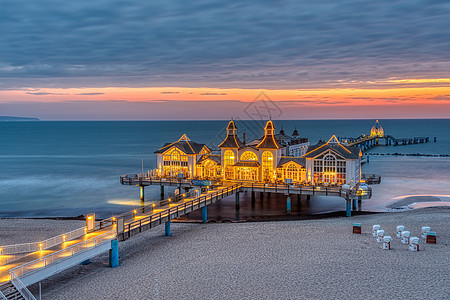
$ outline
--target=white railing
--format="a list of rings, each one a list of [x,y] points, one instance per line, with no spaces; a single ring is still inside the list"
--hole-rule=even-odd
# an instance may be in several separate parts
[[[0,291],[0,299],[7,300],[8,300],[4,294]]]
[[[27,243],[2,246],[0,246],[0,255],[11,255],[21,253],[27,253],[47,249],[63,243],[63,242],[71,240],[79,237],[85,234],[87,229],[84,227],[72,231],[67,233],[62,234],[40,242]]]
[[[44,268],[50,264],[59,260],[67,258],[72,256],[83,251],[97,246],[116,237],[116,230],[114,229],[98,236],[81,242],[74,245],[50,254],[24,264],[10,270],[10,275],[15,274],[14,275],[19,277],[31,272]]]
[[[14,272],[10,271],[11,281],[11,282],[14,286],[25,299],[26,300],[36,300],[36,299],[33,295],[22,282],[19,278]]]

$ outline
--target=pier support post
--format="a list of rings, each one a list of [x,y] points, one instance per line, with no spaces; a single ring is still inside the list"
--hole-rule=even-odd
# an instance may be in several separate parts
[[[346,202],[346,217],[351,217],[351,199],[348,199],[347,197]]]
[[[357,200],[355,197],[352,201],[352,210],[355,211],[356,211],[357,207]]]
[[[207,223],[207,206],[203,206],[205,207],[202,207],[202,221],[203,223]]]
[[[251,193],[251,197],[252,201],[255,201],[255,193],[253,190]]]
[[[239,192],[236,192],[235,197],[235,209],[238,210],[239,210],[240,206],[239,208]]]
[[[362,209],[362,197],[360,196],[358,196],[357,204],[358,202],[357,206],[358,204],[358,211],[361,211]]]
[[[165,199],[164,198],[164,187],[162,184],[160,188],[161,196],[161,200]]]
[[[262,202],[264,195],[264,193],[262,192],[260,192],[260,199]]]
[[[141,202],[144,202],[145,201],[144,194],[144,186],[140,186],[140,198]]]
[[[171,223],[169,219],[165,224],[165,236],[171,236]]]
[[[287,208],[287,214],[290,215],[291,213],[291,196],[289,195],[288,194],[286,202]]]
[[[118,239],[115,239],[111,241],[111,248],[109,251],[109,265],[111,268],[115,268],[119,266],[119,252]]]

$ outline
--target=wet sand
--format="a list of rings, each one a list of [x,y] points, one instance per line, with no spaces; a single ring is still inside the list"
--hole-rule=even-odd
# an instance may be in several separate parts
[[[74,267],[42,282],[43,299],[145,299],[149,298],[162,299],[280,299],[378,299],[382,298],[419,299],[448,299],[450,295],[450,221],[450,208],[427,208],[408,211],[316,220],[277,222],[253,222],[210,224],[172,223],[172,237],[163,237],[163,225],[120,244],[121,266],[115,270],[107,267],[107,254],[93,259],[90,265]],[[395,237],[390,251],[383,250],[370,233],[373,224],[379,224],[393,237],[396,225],[404,225],[415,236],[420,235],[420,227],[427,225],[437,232],[438,245],[420,243],[421,252],[412,252]],[[363,234],[355,235],[351,233],[352,222],[362,223]],[[36,294],[37,284],[30,288]]]

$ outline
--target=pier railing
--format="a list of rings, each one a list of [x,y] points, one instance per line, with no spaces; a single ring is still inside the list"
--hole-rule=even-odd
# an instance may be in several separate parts
[[[57,261],[62,259],[67,258],[83,251],[99,245],[103,243],[111,240],[116,237],[116,230],[110,230],[110,231],[71,246],[53,253],[47,255],[40,258],[21,265],[17,267],[10,270],[11,279],[15,276],[20,277],[31,272],[44,268],[53,263]]]
[[[10,272],[11,283],[12,283],[17,290],[22,295],[25,300],[36,300],[36,298],[34,296],[28,289],[14,272]]]
[[[67,241],[80,237],[86,233],[86,226],[78,229],[47,239],[41,242],[36,242],[19,244],[0,246],[0,255],[4,255],[13,257],[15,254],[35,252],[35,251],[44,250],[55,246]],[[13,258],[8,261],[10,261],[15,258]]]
[[[140,174],[132,174],[124,175],[120,176],[120,183],[123,185],[160,185],[165,184],[170,186],[189,185],[195,185],[192,183],[193,179],[170,177],[148,176],[148,173],[142,173]],[[211,179],[211,184],[214,185],[221,181],[216,179]]]
[[[125,225],[124,232],[122,238],[124,239],[130,237],[132,231],[137,230],[140,232],[144,225],[147,225],[148,229],[152,228],[153,226],[162,224],[167,217],[167,221],[173,218],[177,218],[189,211],[189,212],[200,208],[232,194],[237,190],[239,190],[242,186],[242,184],[236,184],[217,191],[212,192],[208,194],[204,195],[167,209],[161,211],[155,214],[150,215],[132,222],[130,222]]]
[[[342,186],[338,186],[334,187],[333,186],[315,185],[288,184],[266,183],[244,183],[242,186],[245,188],[253,190],[256,189],[261,190],[264,192],[284,192],[288,194],[293,193],[314,195],[337,196],[345,198],[354,198],[360,196],[364,198],[371,198],[372,194],[372,190],[369,186],[364,189],[357,189],[356,187],[346,188],[342,188]]]
[[[144,206],[139,207],[133,210],[102,220],[98,222],[96,228],[101,229],[113,225],[117,219],[122,218],[126,221],[127,220],[134,218],[137,214],[141,214],[150,212],[157,208],[165,206],[170,203],[177,203],[185,198],[189,198],[197,195],[197,190],[192,191],[177,195],[171,198],[166,199]]]

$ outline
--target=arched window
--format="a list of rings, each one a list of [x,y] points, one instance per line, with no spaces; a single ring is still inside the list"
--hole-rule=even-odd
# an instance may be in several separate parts
[[[327,173],[335,173],[336,171],[336,160],[335,156],[331,154],[328,154],[324,156],[324,172]]]
[[[273,175],[273,154],[269,151],[264,151],[262,156],[262,160],[263,176],[264,180],[271,180]]]
[[[241,155],[241,159],[239,160],[247,160],[247,161],[249,160],[256,161],[258,160],[256,154],[251,151],[247,151],[245,152]]]
[[[299,181],[299,168],[294,164],[292,163],[288,165],[286,173],[286,178],[291,179],[294,181]]]
[[[224,166],[234,165],[233,164],[235,163],[235,159],[233,151],[229,150],[226,150],[224,154]]]
[[[174,162],[174,165],[179,165],[179,163],[181,160],[181,156],[179,152],[179,151],[174,150],[171,154],[171,161]]]

